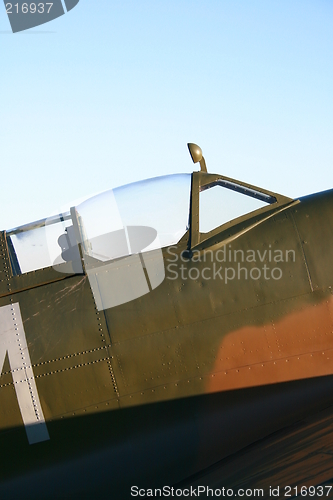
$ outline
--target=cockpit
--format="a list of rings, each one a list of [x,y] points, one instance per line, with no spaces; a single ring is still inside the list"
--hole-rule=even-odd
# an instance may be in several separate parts
[[[188,144],[193,163],[200,163],[201,171],[190,174],[175,174],[144,180],[106,191],[70,208],[63,213],[7,231],[6,236],[13,277],[47,268],[67,275],[87,274],[98,310],[122,304],[147,293],[161,284],[165,275],[162,249],[179,244],[185,259],[191,259],[194,251],[204,251],[217,245],[223,245],[295,202],[291,199],[221,175],[208,173],[201,149],[196,144]]]
[[[189,148],[194,162],[200,162],[201,171],[190,174],[175,174],[144,180],[106,191],[70,208],[63,213],[7,231],[6,236],[13,277],[49,268],[63,275],[84,274],[88,277],[98,310],[110,308],[142,296],[161,284],[165,276],[163,249],[178,244],[185,259],[191,259],[194,251],[204,251],[217,245],[225,244],[291,204],[293,200],[257,187],[216,174],[207,173],[205,162],[198,146],[190,144]]]
[[[22,274],[51,266],[60,272],[68,273],[83,272],[81,263],[85,261],[91,265],[110,261],[134,254],[164,248],[178,243],[191,228],[193,234],[198,221],[198,234],[207,235],[247,215],[277,203],[279,196],[218,175],[198,172],[191,174],[174,174],[137,182],[106,191],[87,200],[63,213],[7,231],[7,238],[14,275]]]

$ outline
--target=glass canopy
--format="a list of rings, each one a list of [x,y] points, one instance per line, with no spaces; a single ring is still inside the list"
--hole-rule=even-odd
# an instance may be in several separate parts
[[[90,198],[64,213],[7,231],[7,239],[12,267],[14,274],[21,274],[52,266],[61,273],[82,273],[82,258],[86,270],[114,261],[176,244],[183,236],[189,228],[190,199],[192,174],[175,174],[137,182],[110,190]],[[220,179],[201,187],[200,192],[199,231],[205,233],[242,215],[276,202],[277,198],[230,180]]]
[[[71,262],[77,263],[68,272],[80,271],[80,257],[77,242],[82,243],[84,254],[98,261],[103,262],[129,255],[164,247],[177,243],[188,229],[191,181],[191,174],[175,174],[137,182],[107,191],[91,198],[65,213],[8,231],[7,236],[13,270],[16,275],[47,267],[54,266],[58,270],[67,271],[59,265]]]

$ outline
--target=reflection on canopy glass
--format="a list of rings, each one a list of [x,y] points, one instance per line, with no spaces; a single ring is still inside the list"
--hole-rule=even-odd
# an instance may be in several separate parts
[[[176,174],[138,182],[108,191],[89,199],[76,207],[79,228],[86,253],[93,258],[103,261],[109,260],[123,256],[164,247],[177,243],[188,229],[191,179],[191,174]]]
[[[7,234],[14,274],[21,274],[48,267],[55,266],[59,272],[82,272],[77,243],[82,243],[84,254],[103,262],[124,256],[160,248],[177,243],[188,229],[191,180],[191,174],[176,174],[138,182],[114,189],[93,197],[77,206],[74,211],[68,212],[10,230]],[[75,265],[61,268],[61,265],[74,261]],[[78,224],[79,235],[74,232],[74,224]]]

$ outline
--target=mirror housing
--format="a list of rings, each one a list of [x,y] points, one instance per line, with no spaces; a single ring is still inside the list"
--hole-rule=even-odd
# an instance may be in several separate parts
[[[200,167],[202,172],[206,172],[207,174],[207,170],[205,160],[202,154],[202,151],[200,147],[196,144],[192,143],[188,143],[187,145],[193,162],[196,163],[200,162]]]

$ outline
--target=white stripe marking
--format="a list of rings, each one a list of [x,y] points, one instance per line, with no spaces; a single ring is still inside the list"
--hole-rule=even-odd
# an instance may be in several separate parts
[[[32,444],[50,439],[46,425],[38,394],[25,334],[21,316],[19,304],[17,303],[11,305],[0,307],[0,366],[2,371],[7,351],[18,402],[29,443]]]

